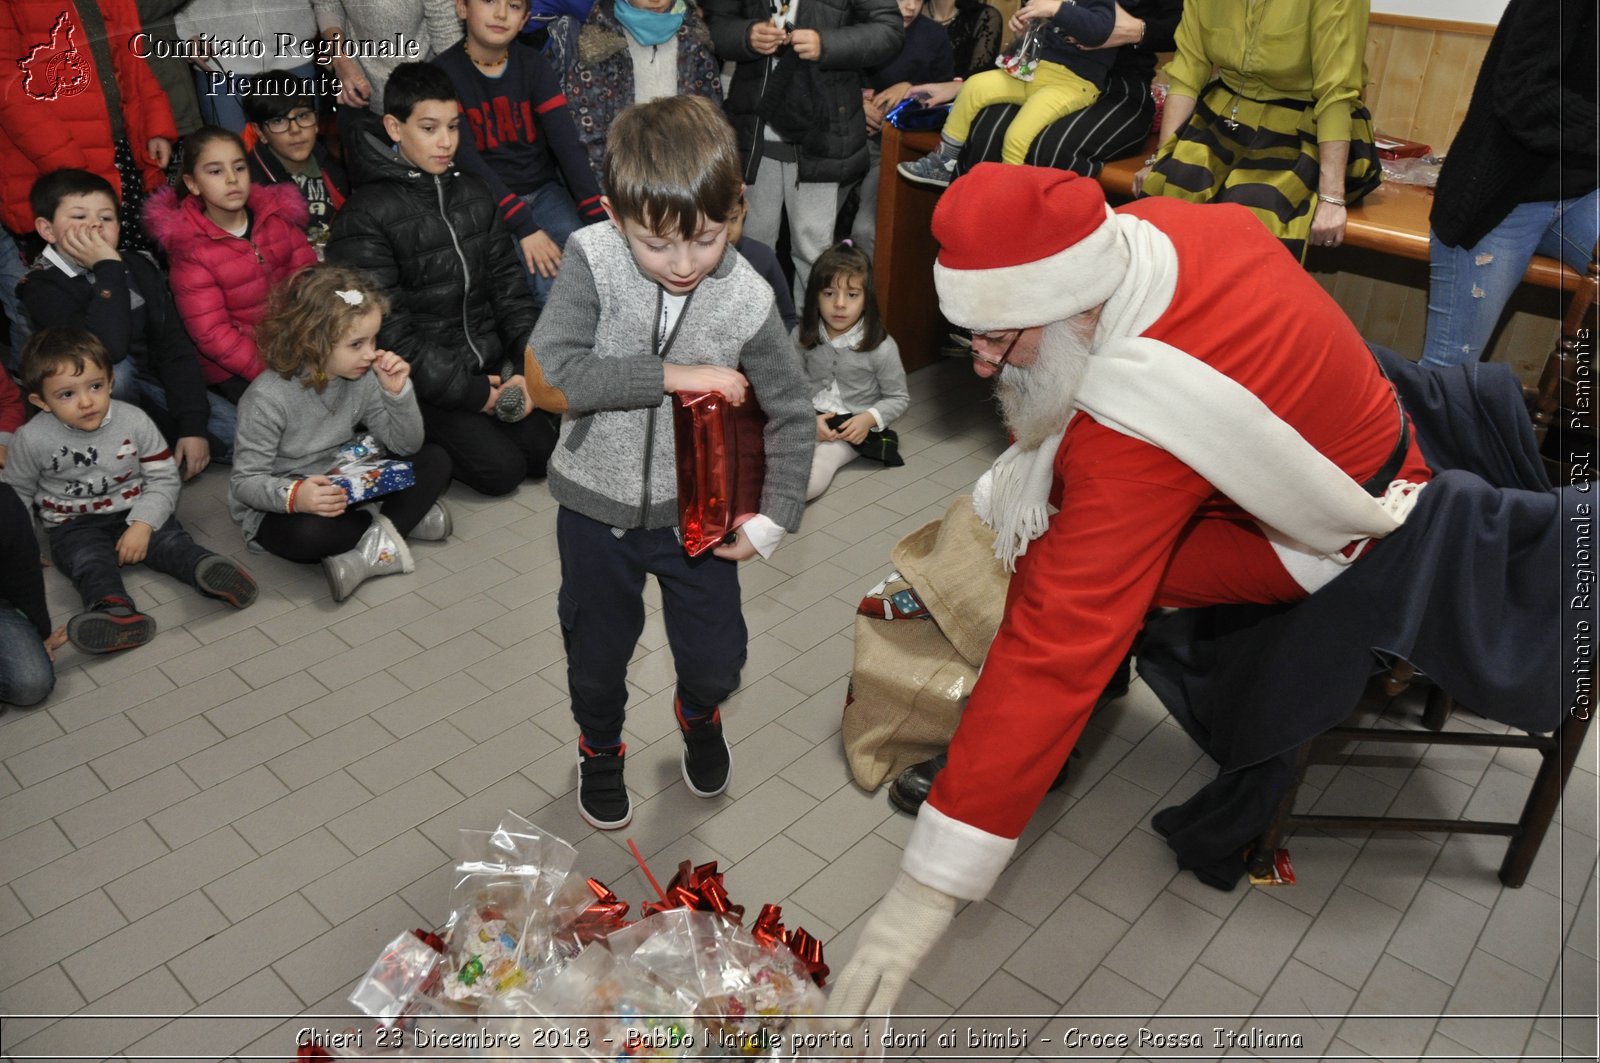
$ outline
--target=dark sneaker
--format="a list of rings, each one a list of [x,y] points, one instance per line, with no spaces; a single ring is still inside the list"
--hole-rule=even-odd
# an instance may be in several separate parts
[[[92,609],[74,616],[67,624],[68,638],[79,651],[94,654],[106,654],[141,646],[152,640],[156,632],[156,622],[150,617],[136,611],[127,599],[109,598],[96,603]]]
[[[682,762],[682,773],[687,786],[695,796],[706,798],[720,796],[727,788],[731,774],[731,752],[724,737],[720,717],[720,709],[714,710],[708,719],[692,723],[685,720],[681,704],[674,704],[685,746]]]
[[[624,763],[625,745],[619,745],[616,752],[590,753],[586,744],[580,738],[579,747],[580,786],[579,792],[580,814],[593,827],[603,830],[613,830],[628,826],[632,817],[631,800],[624,783]]]
[[[917,160],[899,163],[897,168],[899,173],[908,180],[921,185],[942,188],[951,184],[955,176],[956,164],[955,160],[946,159],[936,150]]]
[[[195,581],[198,589],[207,596],[221,600],[238,609],[243,609],[253,603],[258,593],[257,584],[247,570],[231,559],[223,555],[213,554],[201,560],[195,569]]]
[[[915,816],[928,797],[937,774],[946,765],[947,753],[940,753],[935,757],[902,770],[889,787],[888,798],[892,806],[905,813]],[[1048,789],[1053,792],[1065,786],[1068,781],[1071,761],[1080,755],[1080,750],[1074,748]]]

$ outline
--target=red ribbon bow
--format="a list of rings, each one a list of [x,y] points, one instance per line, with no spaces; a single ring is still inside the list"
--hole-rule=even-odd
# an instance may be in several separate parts
[[[689,860],[683,860],[660,901],[643,903],[640,908],[642,915],[647,916],[679,908],[714,912],[741,924],[745,908],[731,903],[715,860],[695,867]]]
[[[753,936],[761,943],[770,948],[776,948],[780,945],[789,948],[800,961],[807,974],[820,987],[824,987],[830,970],[824,962],[822,941],[815,938],[802,928],[786,930],[781,921],[781,907],[775,904],[766,904],[762,908],[756,921],[750,929]]]
[[[620,900],[615,893],[595,878],[589,878],[586,885],[597,897],[578,916],[571,927],[580,942],[585,945],[627,925],[626,915],[630,906],[627,902]]]

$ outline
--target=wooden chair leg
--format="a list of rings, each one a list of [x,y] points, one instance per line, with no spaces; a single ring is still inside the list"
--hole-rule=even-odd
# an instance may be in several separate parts
[[[1441,731],[1453,711],[1453,699],[1440,687],[1434,686],[1427,696],[1422,717],[1424,727],[1432,731]]]
[[[1514,836],[1499,871],[1500,880],[1506,887],[1517,888],[1524,884],[1558,806],[1589,726],[1589,718],[1569,714],[1557,734],[1553,746],[1542,751],[1540,767]]]

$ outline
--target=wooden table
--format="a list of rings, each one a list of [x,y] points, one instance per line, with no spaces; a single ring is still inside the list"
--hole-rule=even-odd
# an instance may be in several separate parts
[[[908,372],[937,360],[939,347],[950,326],[939,313],[932,278],[932,265],[938,249],[929,227],[940,190],[907,182],[896,172],[897,163],[914,159],[938,148],[937,132],[904,133],[886,124],[883,130],[875,267],[880,310],[889,333],[895,337]],[[1385,184],[1350,209],[1345,245],[1419,261],[1429,259],[1428,219],[1432,203],[1432,190],[1416,186]],[[1558,260],[1535,256],[1523,282],[1573,292],[1583,278]],[[1137,156],[1108,163],[1098,179],[1112,198],[1130,199],[1132,178],[1150,149]],[[997,219],[996,238],[1005,238],[1005,220]]]

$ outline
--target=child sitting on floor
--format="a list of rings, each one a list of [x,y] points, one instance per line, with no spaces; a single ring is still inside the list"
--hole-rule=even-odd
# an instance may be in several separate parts
[[[111,358],[104,345],[86,329],[57,327],[35,332],[22,352],[22,377],[31,403],[51,416],[36,416],[13,435],[3,475],[26,505],[37,503],[47,529],[52,562],[75,584],[87,610],[68,621],[67,637],[83,653],[107,653],[146,644],[155,635],[156,621],[138,611],[124,586],[118,567],[143,562],[239,609],[250,605],[258,595],[255,581],[239,563],[198,546],[174,515],[181,482],[172,451],[150,418],[135,406],[111,399],[113,376]]]
[[[817,439],[806,496],[809,502],[824,493],[837,472],[861,454],[892,466],[902,465],[896,433],[886,427],[909,408],[909,393],[897,345],[884,328],[878,312],[870,259],[848,241],[829,248],[818,259],[811,274],[796,339],[813,392]]]
[[[379,349],[375,342],[388,300],[357,270],[324,264],[301,272],[276,292],[258,331],[267,368],[251,385],[241,401],[235,458],[228,499],[230,512],[248,540],[289,561],[322,564],[336,602],[346,599],[366,578],[413,570],[406,536],[430,542],[448,537],[453,522],[439,497],[450,481],[450,459],[439,446],[423,442],[423,425],[407,363],[395,353]],[[377,509],[350,505],[346,491],[326,475],[339,464],[339,453],[355,439],[360,424],[393,456],[410,458],[415,484],[384,495]]]

